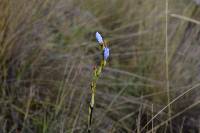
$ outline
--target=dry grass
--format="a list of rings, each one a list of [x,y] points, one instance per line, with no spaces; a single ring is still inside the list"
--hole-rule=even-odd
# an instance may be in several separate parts
[[[200,7],[190,0],[129,0],[125,1],[119,0],[42,0],[0,0],[0,112],[0,133],[14,132],[35,133],[35,132],[52,133],[59,132],[64,133],[85,133],[87,128],[87,121],[89,97],[89,84],[91,80],[92,70],[93,65],[99,61],[94,34],[97,30],[103,34],[109,42],[111,50],[111,58],[100,79],[97,84],[97,94],[92,131],[96,133],[162,132],[171,132],[175,133],[184,132],[199,132],[199,86],[200,78],[199,71],[200,64],[199,60],[200,52]]]

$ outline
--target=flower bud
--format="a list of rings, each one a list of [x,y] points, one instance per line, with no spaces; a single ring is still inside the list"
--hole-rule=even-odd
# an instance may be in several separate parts
[[[98,43],[102,44],[103,43],[103,39],[101,35],[97,32],[96,33],[96,38],[98,42]]]
[[[103,51],[103,54],[104,60],[108,60],[107,59],[109,56],[109,48],[107,47],[105,47]]]

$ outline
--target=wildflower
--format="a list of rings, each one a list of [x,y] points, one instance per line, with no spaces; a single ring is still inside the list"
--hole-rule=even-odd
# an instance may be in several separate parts
[[[96,38],[98,42],[98,43],[102,44],[103,43],[103,39],[101,35],[97,32],[96,33]]]
[[[109,56],[109,48],[107,47],[105,47],[103,51],[103,55],[105,62]]]
[[[107,60],[109,56],[109,48],[107,47],[107,43],[105,42],[104,41],[101,35],[97,32],[96,33],[96,38],[99,44],[100,50],[102,53],[101,57],[102,55],[101,61],[98,67],[96,66],[94,66],[93,71],[94,71],[92,80],[91,85],[91,91],[92,95],[90,101],[89,111],[88,120],[88,133],[92,133],[91,132],[92,116],[94,107],[95,100],[95,96],[96,86],[97,83],[96,83],[99,78],[99,77],[102,72],[102,71],[106,64]]]

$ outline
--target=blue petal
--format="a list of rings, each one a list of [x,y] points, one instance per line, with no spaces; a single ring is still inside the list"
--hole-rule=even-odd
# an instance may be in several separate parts
[[[96,38],[98,42],[99,43],[103,43],[103,39],[101,35],[97,32],[96,33]]]
[[[108,60],[107,59],[109,56],[109,48],[107,47],[105,47],[103,51],[104,60]]]

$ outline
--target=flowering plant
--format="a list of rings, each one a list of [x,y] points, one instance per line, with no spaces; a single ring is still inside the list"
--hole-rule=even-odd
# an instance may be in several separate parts
[[[88,124],[88,133],[92,132],[91,131],[92,118],[94,106],[95,100],[96,84],[99,77],[102,71],[106,64],[107,58],[108,60],[110,50],[109,49],[107,46],[107,45],[103,39],[103,38],[100,33],[96,32],[96,39],[99,44],[101,53],[102,53],[102,56],[100,64],[97,68],[96,66],[94,67],[93,78],[91,84],[91,98],[89,108]]]

